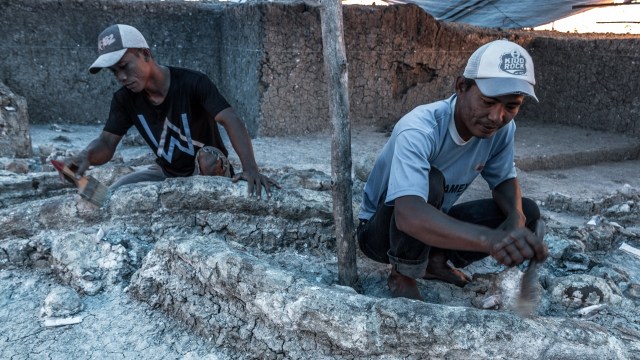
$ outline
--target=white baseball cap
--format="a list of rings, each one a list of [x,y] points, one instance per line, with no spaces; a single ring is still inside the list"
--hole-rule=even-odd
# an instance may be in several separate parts
[[[538,101],[534,91],[535,79],[533,61],[528,52],[521,46],[508,40],[503,39],[490,42],[477,49],[470,57],[464,71],[464,77],[475,81],[482,94],[493,97],[511,94],[520,94],[527,95]]]
[[[128,48],[149,48],[148,44],[141,33],[135,28],[128,25],[116,24],[110,26],[100,33],[98,37],[98,57],[89,68],[90,73],[95,74],[103,68],[115,65],[124,55]]]

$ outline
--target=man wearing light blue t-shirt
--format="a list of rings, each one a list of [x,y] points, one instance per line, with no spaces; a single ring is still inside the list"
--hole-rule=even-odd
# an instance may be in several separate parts
[[[532,232],[541,215],[537,206],[531,199],[522,198],[514,164],[514,135],[516,127],[513,120],[526,95],[537,100],[534,91],[535,78],[532,59],[524,48],[508,40],[496,40],[482,46],[472,54],[462,75],[455,82],[455,94],[448,99],[417,107],[402,118],[395,126],[391,137],[382,150],[366,183],[359,216],[360,222],[357,233],[360,250],[371,259],[392,265],[388,283],[392,296],[423,300],[415,279],[436,279],[463,286],[469,281],[468,275],[448,264],[461,268],[489,255],[506,266],[516,266],[527,259],[546,260],[548,247]],[[492,198],[453,205],[479,174],[492,190]]]

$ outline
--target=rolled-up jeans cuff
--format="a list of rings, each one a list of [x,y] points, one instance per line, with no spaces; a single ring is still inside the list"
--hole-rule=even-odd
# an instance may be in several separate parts
[[[403,275],[410,277],[410,278],[419,279],[424,277],[428,263],[428,259],[420,260],[411,260],[401,259],[394,256],[388,253],[389,260],[390,264],[395,266],[397,271]]]

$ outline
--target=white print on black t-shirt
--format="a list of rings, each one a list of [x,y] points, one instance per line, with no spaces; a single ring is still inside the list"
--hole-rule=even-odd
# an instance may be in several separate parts
[[[182,134],[180,128],[170,122],[168,118],[165,118],[163,130],[161,135],[159,141],[155,138],[148,125],[143,115],[139,113],[138,117],[146,132],[148,137],[153,143],[156,148],[156,155],[163,158],[171,164],[174,148],[176,147],[180,150],[190,155],[194,156],[195,152],[194,145],[201,148],[204,144],[192,139],[186,113],[182,113],[181,117],[184,130],[184,134]],[[167,138],[169,139],[167,147],[167,151],[165,151],[165,145],[167,142]],[[178,138],[171,136],[171,133],[176,133],[177,137]],[[186,142],[186,146],[181,145],[181,141]]]

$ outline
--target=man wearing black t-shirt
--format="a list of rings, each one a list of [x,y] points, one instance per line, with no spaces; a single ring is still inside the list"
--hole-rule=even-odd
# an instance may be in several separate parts
[[[275,181],[260,173],[254,157],[251,141],[244,125],[210,79],[200,72],[161,65],[155,62],[145,39],[138,30],[128,25],[116,24],[105,29],[98,37],[98,50],[99,56],[89,69],[93,75],[103,68],[110,69],[122,87],[113,95],[109,116],[101,134],[81,152],[65,161],[68,167],[77,168],[76,175],[81,176],[90,165],[100,165],[110,161],[120,141],[131,126],[135,126],[157,157],[156,164],[122,177],[110,187],[115,188],[126,184],[144,181],[160,181],[170,177],[182,177],[200,174],[233,177],[234,182],[244,178],[248,183],[248,194],[260,198],[263,185],[267,196],[271,196],[271,186],[280,187]],[[223,143],[217,124],[224,126],[233,147],[240,159],[243,171],[235,175],[227,159],[228,153]]]

